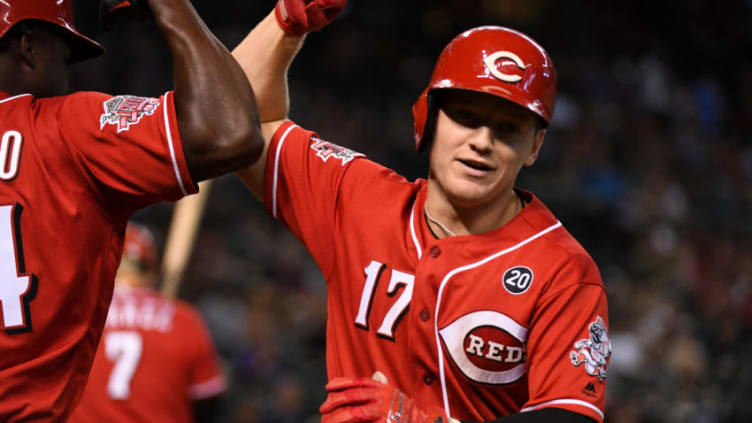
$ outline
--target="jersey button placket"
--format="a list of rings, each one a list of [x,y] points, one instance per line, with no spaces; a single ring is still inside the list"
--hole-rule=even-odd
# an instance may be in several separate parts
[[[436,258],[441,254],[441,250],[438,246],[434,246],[429,249],[429,255],[434,258]]]
[[[428,309],[426,307],[419,312],[419,317],[421,321],[425,322],[429,320],[430,318],[430,313]]]

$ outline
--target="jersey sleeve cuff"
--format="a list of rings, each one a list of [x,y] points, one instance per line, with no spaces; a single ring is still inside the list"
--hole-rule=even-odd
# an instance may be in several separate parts
[[[547,408],[559,408],[585,415],[595,420],[599,423],[602,423],[604,419],[604,412],[599,408],[589,402],[577,399],[568,399],[558,399],[547,401],[522,408],[520,412],[525,412]]]
[[[198,192],[198,185],[191,177],[184,151],[179,131],[174,101],[174,91],[168,91],[164,96],[164,100],[163,117],[164,121],[165,137],[177,183],[181,191],[184,196],[196,193]]]
[[[188,390],[189,397],[193,400],[201,400],[215,396],[220,394],[226,390],[226,382],[224,378],[220,376],[217,376],[207,381],[196,384],[190,386]]]
[[[269,144],[267,156],[267,162],[264,181],[264,203],[266,211],[274,218],[278,220],[278,188],[280,180],[280,166],[281,154],[284,143],[295,128],[301,128],[291,121],[286,121],[278,127]]]

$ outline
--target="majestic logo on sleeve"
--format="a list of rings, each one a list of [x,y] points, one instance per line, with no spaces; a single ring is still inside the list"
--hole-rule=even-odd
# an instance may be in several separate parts
[[[589,331],[590,335],[589,339],[582,339],[574,343],[575,351],[570,351],[570,358],[575,367],[584,364],[585,371],[588,375],[596,377],[601,381],[606,378],[607,363],[607,359],[611,354],[612,349],[604,321],[599,315],[596,320],[589,325]]]
[[[131,125],[137,124],[144,115],[152,115],[159,105],[159,100],[155,98],[150,98],[131,96],[117,96],[108,100],[103,103],[104,111],[100,118],[100,131],[107,124],[112,124],[117,126],[117,132],[125,131],[129,130]]]
[[[474,312],[463,316],[439,331],[451,358],[462,373],[473,381],[490,384],[508,384],[517,381],[526,373],[526,350],[525,345],[527,338],[528,330],[504,314],[486,310]]]
[[[310,144],[311,149],[317,151],[317,156],[321,158],[325,162],[331,157],[341,160],[342,167],[347,163],[355,158],[360,156],[364,157],[364,154],[356,152],[347,148],[340,146],[312,136],[313,143]]]

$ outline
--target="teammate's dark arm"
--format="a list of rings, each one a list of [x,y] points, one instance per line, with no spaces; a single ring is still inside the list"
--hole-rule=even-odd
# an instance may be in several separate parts
[[[523,413],[519,413],[507,416],[492,421],[482,422],[485,423],[548,423],[552,422],[563,423],[594,423],[594,420],[586,416],[563,409],[553,408],[547,408],[545,409],[532,411]],[[461,423],[480,423],[462,420]]]
[[[175,103],[179,128],[185,154],[193,178],[197,181],[221,175],[248,165],[258,159],[264,146],[254,94],[246,76],[236,61],[205,25],[188,0],[148,0],[155,20],[166,40],[172,55],[175,86]]]

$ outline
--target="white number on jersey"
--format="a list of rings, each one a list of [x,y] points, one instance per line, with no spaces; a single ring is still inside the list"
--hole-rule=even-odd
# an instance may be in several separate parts
[[[34,297],[36,293],[36,279],[33,275],[25,274],[23,255],[20,233],[20,214],[23,208],[20,204],[0,206],[0,302],[2,306],[0,313],[3,329],[8,333],[14,333],[27,332],[31,330],[29,303]]]
[[[413,294],[414,276],[410,274],[396,270],[392,270],[389,284],[387,290],[387,295],[390,297],[394,296],[399,288],[404,286],[403,292],[388,311],[377,331],[378,334],[389,339],[394,339],[394,332],[396,324],[409,305]],[[356,325],[369,331],[368,318],[376,287],[380,278],[381,274],[386,267],[384,264],[374,260],[364,269],[366,277],[364,288],[361,297],[358,313],[355,320]]]
[[[16,177],[19,167],[20,157],[23,141],[23,137],[18,131],[10,130],[4,133],[0,141],[0,179],[5,180],[11,180]]]
[[[110,375],[107,387],[107,391],[110,398],[118,400],[127,399],[130,395],[130,384],[141,358],[143,346],[143,340],[140,333],[133,331],[114,331],[106,334],[104,338],[106,358],[115,363]]]

